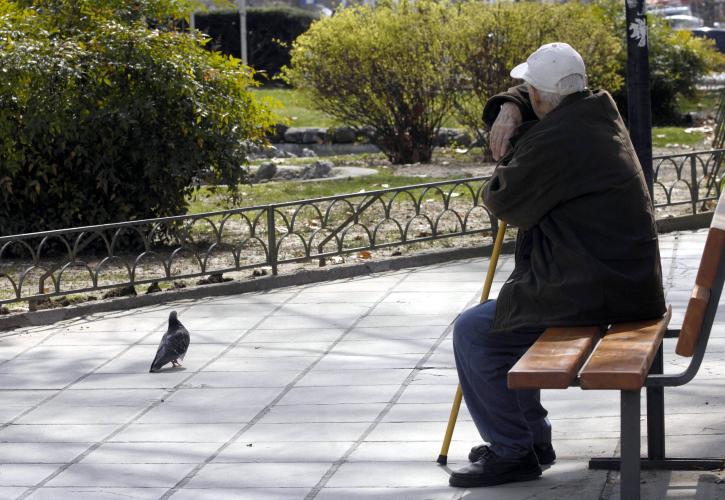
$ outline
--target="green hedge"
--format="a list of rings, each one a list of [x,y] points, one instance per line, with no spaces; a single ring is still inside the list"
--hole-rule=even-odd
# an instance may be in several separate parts
[[[178,19],[173,0],[136,0],[131,8],[126,0],[40,0],[36,2],[0,0],[0,130],[0,235],[181,214],[185,212],[190,194],[206,179],[227,183],[234,189],[244,178],[243,164],[252,142],[260,140],[272,121],[269,111],[255,101],[248,89],[253,83],[249,70],[230,58],[201,49],[199,36],[174,32],[174,23],[155,22],[159,29],[149,29],[147,19]],[[165,5],[170,12],[155,11]]]
[[[290,61],[289,53],[292,42],[301,34],[305,32],[319,16],[314,12],[301,9],[279,6],[281,7],[267,7],[251,8],[247,10],[248,64],[254,67],[261,79],[270,79],[277,75],[282,67],[288,65]],[[217,12],[195,15],[195,27],[210,36],[211,40],[206,47],[211,50],[215,50],[240,58],[240,37],[239,14],[236,10],[232,12]]]

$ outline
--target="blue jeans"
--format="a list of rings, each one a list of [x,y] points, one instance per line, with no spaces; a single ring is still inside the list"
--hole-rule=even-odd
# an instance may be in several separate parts
[[[548,411],[540,404],[540,390],[511,390],[507,388],[507,372],[539,337],[542,331],[525,331],[489,333],[495,316],[496,300],[490,300],[464,311],[454,323],[453,346],[459,379],[466,404],[479,433],[497,455],[509,458],[524,456],[532,450],[534,444],[551,443],[551,426],[547,418]]]

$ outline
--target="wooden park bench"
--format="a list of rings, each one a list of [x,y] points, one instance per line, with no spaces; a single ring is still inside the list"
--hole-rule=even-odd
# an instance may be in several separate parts
[[[665,419],[664,388],[684,385],[693,379],[699,369],[704,356],[725,278],[725,193],[720,198],[708,234],[694,288],[680,330],[668,329],[671,307],[662,318],[638,322],[612,325],[602,333],[601,327],[549,328],[508,373],[508,386],[512,389],[562,389],[577,385],[586,390],[619,390],[621,397],[620,422],[621,458],[591,458],[589,469],[620,470],[620,499],[638,500],[640,496],[640,469],[687,470],[713,470],[725,467],[723,457],[712,459],[685,459],[665,458]],[[679,374],[663,374],[663,338],[677,338],[676,354],[692,358],[688,367]],[[640,395],[642,388],[646,388],[648,458],[640,458]]]

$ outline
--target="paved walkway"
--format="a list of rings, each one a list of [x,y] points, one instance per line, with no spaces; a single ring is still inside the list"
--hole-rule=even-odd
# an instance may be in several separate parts
[[[0,498],[63,499],[304,499],[481,499],[494,500],[551,499],[606,500],[618,498],[617,474],[586,470],[588,456],[612,456],[618,449],[618,394],[572,390],[544,391],[545,404],[550,410],[558,460],[539,480],[487,489],[460,490],[447,487],[448,470],[435,464],[456,383],[449,326],[459,312],[477,301],[487,262],[477,259],[265,293],[182,302],[82,319],[0,335]],[[725,314],[722,310],[700,375],[686,387],[667,391],[668,452],[672,456],[723,456],[725,452]],[[675,310],[673,325],[679,324],[704,244],[705,232],[664,235],[661,245],[668,297]],[[643,473],[644,498],[725,499],[724,473],[659,473]],[[193,338],[183,369],[147,373],[170,310],[175,308]],[[469,447],[480,441],[464,407],[449,455],[452,469],[464,461]],[[673,371],[684,363],[673,355],[673,341],[666,341],[666,368]],[[512,269],[512,257],[503,256],[493,293]]]

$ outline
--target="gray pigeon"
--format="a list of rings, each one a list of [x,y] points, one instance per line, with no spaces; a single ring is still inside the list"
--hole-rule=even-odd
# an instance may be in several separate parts
[[[155,357],[151,365],[150,373],[160,370],[165,365],[171,362],[173,367],[181,366],[180,360],[183,360],[190,343],[190,336],[187,330],[178,319],[176,311],[170,312],[168,328],[160,343]]]

